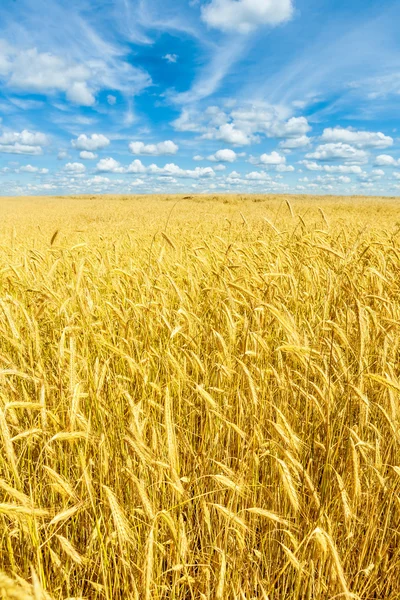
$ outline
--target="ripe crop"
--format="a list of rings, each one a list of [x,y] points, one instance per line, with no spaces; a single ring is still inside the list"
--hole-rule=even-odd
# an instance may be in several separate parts
[[[217,600],[230,599],[296,600],[346,598],[395,600],[400,595],[400,239],[397,204],[389,199],[244,197],[201,197],[1,199],[0,256],[0,598],[31,599]]]

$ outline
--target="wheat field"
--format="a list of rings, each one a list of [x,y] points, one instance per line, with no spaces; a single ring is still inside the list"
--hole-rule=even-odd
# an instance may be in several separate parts
[[[0,198],[0,597],[9,599],[240,600],[399,599],[400,591],[400,213],[397,199],[258,196]]]

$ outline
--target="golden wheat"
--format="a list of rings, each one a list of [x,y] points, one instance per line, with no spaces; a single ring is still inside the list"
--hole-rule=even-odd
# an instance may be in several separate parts
[[[0,247],[0,599],[206,600],[331,600],[338,598],[397,600],[400,596],[400,283],[400,240],[397,201],[379,198],[225,197],[26,198],[1,200]]]

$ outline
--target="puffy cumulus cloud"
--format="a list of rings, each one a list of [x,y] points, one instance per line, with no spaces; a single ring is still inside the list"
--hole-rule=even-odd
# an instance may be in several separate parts
[[[202,135],[202,139],[213,139],[221,141],[237,146],[248,145],[258,140],[255,136],[237,128],[233,123],[225,123],[217,128]]]
[[[306,135],[302,135],[302,136],[287,139],[279,143],[279,147],[283,149],[296,149],[304,147],[309,145],[311,140]]]
[[[276,166],[276,171],[281,172],[291,172],[295,171],[295,169],[292,165],[280,164]]]
[[[324,175],[320,175],[316,177],[314,181],[321,183],[335,183],[344,184],[351,183],[351,180],[352,181],[350,177],[345,175],[334,175],[326,174]]]
[[[74,162],[73,163],[69,162],[64,166],[64,170],[71,173],[80,174],[85,172],[86,171],[86,167],[82,163]]]
[[[298,163],[304,166],[308,171],[324,171],[328,173],[343,173],[356,174],[358,175],[363,173],[361,167],[357,165],[322,165],[315,162],[306,160],[303,160]]]
[[[26,145],[43,145],[47,143],[47,137],[45,134],[38,132],[32,132],[28,130],[23,130],[21,133],[5,131],[0,137],[0,144],[11,144],[17,142]]]
[[[73,82],[67,91],[67,98],[73,103],[82,106],[92,106],[95,102],[95,97],[92,91],[88,87],[87,83],[83,81],[84,82]]]
[[[352,145],[358,148],[377,148],[381,149],[389,147],[393,145],[393,138],[380,132],[357,131],[351,128],[334,127],[336,128],[325,128],[320,139],[325,142],[339,143],[341,142]]]
[[[98,56],[94,59],[88,60],[74,61],[68,57],[45,52],[39,52],[37,48],[23,49],[15,48],[10,45],[0,47],[0,76],[3,86],[15,90],[22,90],[34,93],[52,94],[63,93],[70,102],[83,106],[93,106],[96,101],[95,95],[99,89],[115,89],[123,92],[138,93],[151,84],[151,79],[147,73],[117,58],[118,54],[114,49],[108,48],[109,52]]]
[[[205,158],[201,155],[195,155],[194,157],[193,155],[193,160],[196,161],[203,161],[204,159]]]
[[[348,162],[359,163],[365,163],[368,159],[367,153],[363,150],[358,149],[346,143],[339,142],[337,143],[329,143],[318,146],[314,152],[306,154],[306,158],[321,161],[328,161],[338,159],[344,160]]]
[[[139,159],[136,159],[132,162],[126,167],[123,166],[117,161],[113,158],[109,157],[100,160],[97,164],[96,169],[100,172],[120,173],[131,174],[146,173],[147,169]]]
[[[260,171],[258,172],[251,172],[247,174],[246,174],[245,178],[249,180],[260,181],[270,181],[272,180],[271,176],[264,171]]]
[[[178,59],[179,58],[177,54],[173,54],[169,53],[165,55],[164,54],[163,59],[170,63],[176,63]]]
[[[89,136],[85,134],[80,134],[77,139],[71,140],[71,144],[74,148],[78,150],[87,151],[91,152],[103,149],[109,145],[110,141],[107,137],[102,134],[93,134]]]
[[[48,174],[49,170],[46,168],[41,168],[35,167],[29,164],[27,165],[22,166],[16,171],[19,172],[35,173],[40,174]]]
[[[374,169],[370,172],[363,172],[358,176],[360,180],[365,181],[377,182],[382,179],[382,175],[376,173]]]
[[[112,106],[116,104],[117,100],[117,98],[113,95],[109,94],[108,96],[107,94],[107,100],[108,104]]]
[[[202,19],[211,27],[229,32],[233,31],[243,33],[247,33],[262,25],[276,26],[287,21],[292,17],[293,11],[293,7],[292,0],[213,0],[201,8]]]
[[[98,172],[120,173],[127,174],[139,174],[156,175],[162,177],[177,177],[198,179],[205,177],[211,177],[215,176],[215,171],[210,167],[197,167],[192,170],[186,170],[173,163],[166,164],[163,168],[155,164],[152,164],[148,167],[144,166],[139,159],[135,159],[131,164],[126,167],[121,165],[120,163],[113,158],[109,157],[100,160],[97,164],[96,168]]]
[[[95,102],[95,97],[88,84],[91,77],[91,70],[84,65],[70,62],[61,57],[48,53],[41,53],[35,48],[20,51],[9,47],[8,52],[8,65],[7,72],[2,74],[6,76],[6,85],[14,89],[28,90],[32,92],[45,93],[59,91],[64,92],[69,100],[74,103],[86,106],[92,106]]]
[[[63,160],[67,158],[68,158],[68,153],[65,151],[59,151],[58,156],[57,154],[57,159],[59,160]]]
[[[96,185],[101,184],[107,184],[111,182],[111,180],[107,177],[97,175],[87,180],[87,183]]]
[[[278,105],[271,105],[264,103],[259,103],[255,105],[245,103],[226,112],[218,107],[213,106],[202,112],[185,108],[177,119],[170,124],[178,131],[200,133],[202,139],[209,139],[221,141],[236,146],[243,146],[259,142],[262,135],[269,138],[287,139],[297,139],[297,142],[293,142],[292,147],[296,147],[308,143],[306,135],[311,129],[306,117],[290,117],[287,109]]]
[[[92,160],[98,157],[97,156],[95,153],[88,151],[81,151],[79,155],[81,159],[88,160]]]
[[[42,154],[42,148],[37,146],[31,146],[25,145],[18,143],[10,145],[0,145],[0,153],[17,154],[39,155]]]
[[[234,181],[238,180],[242,181],[242,177],[241,174],[236,171],[233,171],[227,175],[226,180],[229,181]]]
[[[146,183],[143,179],[139,178],[136,178],[130,182],[130,186],[133,187],[142,186],[146,184]]]
[[[227,165],[219,163],[221,164],[217,164],[214,168],[214,171],[224,171],[226,168],[226,166]]]
[[[264,153],[260,157],[260,163],[264,165],[280,165],[286,163],[286,159],[287,158],[275,151],[274,151],[269,154]]]
[[[396,179],[400,179],[400,173],[398,172],[393,172],[393,177]]]
[[[269,128],[268,131],[270,137],[283,138],[298,138],[308,133],[311,129],[310,125],[305,117],[293,117],[286,121],[281,121],[273,122]]]
[[[375,160],[375,164],[379,166],[400,166],[400,159],[396,159],[389,155],[383,154],[378,156],[377,156]]]
[[[38,155],[43,153],[42,146],[48,143],[47,135],[39,132],[32,132],[28,130],[24,130],[20,132],[4,131],[0,137],[0,152],[12,154],[21,154]]]
[[[101,159],[96,166],[97,171],[102,172],[106,172],[123,173],[125,170],[118,161],[111,157]]]
[[[154,164],[150,165],[147,170],[149,173],[169,176],[178,177],[191,178],[196,179],[206,177],[211,177],[215,176],[215,172],[213,168],[209,167],[197,167],[192,170],[186,170],[173,163],[170,163],[161,168]]]
[[[33,166],[29,164],[28,165],[20,167],[19,171],[31,173],[36,173],[39,169],[36,167]]]
[[[147,145],[140,141],[132,142],[129,145],[129,149],[132,154],[137,155],[149,155],[153,156],[164,155],[175,155],[179,149],[179,146],[170,140],[168,140],[154,144],[147,144]]]
[[[227,162],[231,163],[236,161],[238,154],[237,156],[236,152],[230,149],[220,149],[222,150],[218,150],[215,154],[208,156],[208,159],[215,162]]]
[[[144,173],[146,172],[146,168],[139,159],[135,159],[127,168],[127,173]]]
[[[273,105],[263,102],[251,103],[247,102],[240,105],[235,105],[229,115],[232,120],[237,126],[245,128],[251,128],[252,131],[260,131],[267,132],[275,122],[284,122],[291,115],[285,107],[278,105]]]
[[[250,157],[249,162],[256,165],[263,165],[274,166],[285,165],[286,161],[286,157],[282,155],[275,151],[274,151],[269,154],[265,153],[258,158]]]

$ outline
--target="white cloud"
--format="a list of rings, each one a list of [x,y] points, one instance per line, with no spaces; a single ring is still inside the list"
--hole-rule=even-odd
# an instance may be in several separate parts
[[[400,179],[400,173],[398,172],[394,172],[393,175],[394,178],[396,179]]]
[[[375,160],[375,164],[381,166],[395,166],[400,165],[400,159],[396,159],[389,155],[383,154],[378,156],[377,156]]]
[[[136,186],[141,186],[145,185],[145,181],[143,179],[137,178],[130,182],[130,185],[131,187]]]
[[[368,156],[366,152],[344,143],[341,142],[337,143],[329,143],[318,146],[314,152],[306,154],[306,158],[322,161],[340,159],[355,163],[362,163],[367,162]]]
[[[299,137],[291,138],[287,139],[279,143],[279,147],[285,149],[295,149],[299,148],[304,147],[310,144],[310,138],[305,135],[303,135]]]
[[[276,166],[276,171],[281,172],[291,172],[295,171],[295,169],[292,165],[280,164]]]
[[[96,167],[97,171],[104,172],[109,172],[122,173],[126,170],[122,167],[120,163],[111,157],[101,159],[97,164]]]
[[[393,145],[393,137],[387,136],[380,132],[357,131],[351,128],[334,127],[336,128],[325,128],[320,139],[325,142],[331,142],[336,143],[341,142],[353,145],[358,148],[386,148]]]
[[[90,137],[85,134],[80,134],[77,139],[71,140],[71,143],[73,147],[79,150],[83,150],[91,152],[103,149],[109,145],[110,141],[107,137],[102,134],[92,134]]]
[[[204,177],[211,177],[215,176],[215,171],[210,167],[197,167],[193,170],[185,170],[173,163],[170,163],[161,168],[154,164],[150,165],[147,170],[150,173],[178,177],[191,178],[196,179]]]
[[[87,180],[87,183],[92,184],[98,185],[99,184],[107,184],[111,182],[112,181],[108,178],[103,176],[99,176],[97,175],[92,178]]]
[[[172,155],[176,154],[179,149],[178,145],[171,140],[167,140],[156,144],[149,144],[147,145],[139,141],[130,143],[129,148],[130,152],[135,155],[150,155],[154,156],[163,155]]]
[[[95,153],[88,151],[81,151],[79,155],[81,159],[88,160],[92,160],[98,157],[97,156]]]
[[[37,146],[30,146],[17,143],[10,145],[0,145],[0,153],[17,154],[21,154],[38,155],[42,154],[42,148]]]
[[[179,58],[177,54],[171,54],[169,53],[165,55],[164,54],[163,59],[170,63],[176,63],[178,59]]]
[[[352,181],[350,177],[346,175],[338,175],[326,174],[324,175],[320,175],[315,178],[315,182],[316,181],[320,183],[328,183],[326,182],[335,183],[351,183],[351,180]]]
[[[230,163],[234,162],[237,158],[237,153],[230,149],[222,149],[220,150],[219,150],[213,155],[208,156],[208,160],[210,160],[216,162],[230,162]]]
[[[23,130],[23,131],[19,133],[13,132],[4,132],[0,137],[0,144],[11,144],[17,142],[26,145],[43,145],[47,143],[47,138],[45,134],[38,132],[31,132],[27,130]]]
[[[308,133],[311,129],[310,125],[305,117],[293,117],[286,121],[279,121],[273,122],[269,128],[269,137],[286,138],[298,138]]]
[[[44,106],[44,102],[36,100],[29,99],[25,99],[14,97],[9,97],[8,100],[15,106],[23,110],[35,110],[43,107]]]
[[[202,135],[202,139],[214,139],[218,140],[223,141],[229,144],[241,146],[242,145],[248,145],[257,140],[251,135],[239,129],[232,123],[225,123],[217,128]]]
[[[298,163],[304,165],[307,170],[312,171],[324,171],[328,173],[338,173],[361,174],[363,172],[360,166],[356,165],[322,165],[311,161],[303,160]]]
[[[76,81],[71,84],[67,91],[67,98],[73,103],[82,106],[92,106],[95,102],[95,97],[92,91],[88,87],[87,83],[84,81]]]
[[[42,154],[42,146],[48,142],[47,136],[45,134],[38,132],[32,132],[28,130],[24,130],[21,132],[4,131],[0,137],[0,152],[12,154],[24,154],[37,155]]]
[[[282,165],[286,163],[286,157],[282,155],[275,151],[274,151],[269,154],[265,153],[260,156],[259,159],[252,157],[248,161],[253,164],[269,165],[273,166]]]
[[[201,155],[195,155],[194,157],[193,155],[193,160],[196,161],[203,161],[204,159],[205,158]]]
[[[250,180],[269,181],[272,179],[271,176],[264,171],[259,171],[261,172],[252,172],[248,173],[245,177]]]
[[[73,163],[68,163],[64,166],[64,170],[68,172],[74,173],[76,174],[83,173],[86,171],[86,167],[81,163],[75,162]]]
[[[91,106],[96,102],[94,96],[88,85],[91,73],[84,64],[68,63],[65,59],[49,53],[39,53],[36,48],[19,51],[9,49],[8,60],[7,85],[14,89],[24,89],[33,92],[45,93],[59,91],[65,92],[70,101],[80,105]]]
[[[40,174],[48,174],[49,170],[46,168],[39,168],[33,166],[29,164],[27,165],[22,166],[16,171],[19,172],[35,173]]]
[[[127,172],[130,173],[144,173],[146,172],[146,168],[139,159],[135,159],[127,168]]]
[[[99,89],[113,89],[125,92],[131,95],[140,92],[151,84],[151,78],[146,72],[129,64],[120,59],[122,53],[99,39],[94,33],[83,27],[82,34],[86,34],[85,47],[89,52],[81,52],[77,60],[72,60],[68,52],[58,55],[47,52],[39,52],[36,47],[22,50],[3,44],[0,50],[0,77],[4,86],[16,90],[24,90],[35,93],[54,94],[63,93],[70,102],[85,106],[92,106],[96,103],[95,94]]]
[[[113,95],[109,94],[108,96],[107,94],[107,101],[109,105],[115,105],[117,100],[117,98]]]
[[[262,135],[272,138],[286,139],[282,144],[282,148],[292,148],[305,146],[308,142],[307,134],[311,128],[305,117],[294,117],[288,118],[290,111],[283,106],[257,102],[256,104],[245,103],[239,106],[231,105],[228,112],[226,102],[223,110],[216,106],[212,106],[202,112],[192,109],[185,108],[177,119],[170,124],[178,131],[201,133],[201,139],[218,140],[234,146],[243,146],[260,142]],[[295,141],[291,142],[292,137]]]
[[[217,164],[214,168],[215,171],[224,171],[226,169],[226,165],[219,163],[221,164]]]
[[[57,154],[57,159],[59,160],[63,160],[67,158],[68,156],[67,152],[65,151],[59,151],[58,156]]]
[[[236,31],[242,33],[248,33],[261,25],[276,26],[290,19],[293,13],[293,9],[292,0],[213,0],[201,9],[202,18],[209,26],[226,31]]]
[[[204,126],[200,124],[199,120],[201,120],[202,116],[195,114],[191,111],[187,109],[183,109],[179,117],[171,123],[175,130],[183,132],[199,132],[204,130]]]

